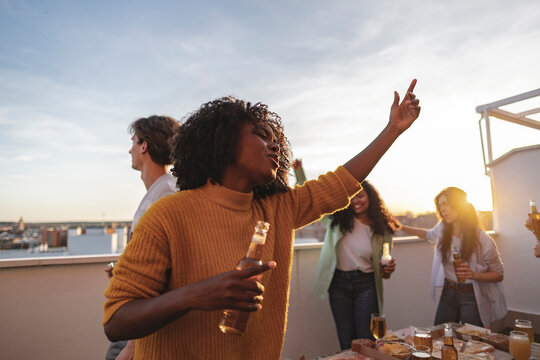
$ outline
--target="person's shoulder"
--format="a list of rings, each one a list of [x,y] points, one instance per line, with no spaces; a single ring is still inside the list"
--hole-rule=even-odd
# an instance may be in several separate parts
[[[493,238],[485,231],[479,228],[478,230],[478,234],[479,240],[482,246],[487,245],[495,244],[495,242]]]

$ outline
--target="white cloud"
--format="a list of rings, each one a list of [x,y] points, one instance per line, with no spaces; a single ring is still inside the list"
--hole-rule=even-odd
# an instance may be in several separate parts
[[[535,1],[427,1],[415,0],[405,3],[397,1],[284,2],[233,2],[226,4],[183,3],[157,4],[149,8],[139,2],[126,9],[120,4],[107,4],[107,13],[102,15],[100,4],[41,5],[0,1],[4,13],[0,19],[0,68],[0,163],[9,165],[9,174],[0,174],[0,198],[9,200],[17,215],[0,214],[0,218],[15,217],[22,211],[10,197],[29,188],[36,188],[36,200],[44,190],[35,171],[48,178],[46,192],[62,199],[48,216],[88,218],[106,213],[130,217],[140,195],[126,194],[125,180],[136,190],[141,182],[129,166],[127,125],[136,118],[156,113],[182,117],[201,103],[229,93],[267,104],[281,115],[296,156],[303,158],[308,176],[313,177],[342,163],[369,143],[386,123],[394,89],[403,93],[414,75],[418,78],[417,92],[423,107],[421,118],[389,151],[370,176],[390,206],[418,211],[433,208],[433,196],[444,186],[457,185],[472,193],[490,193],[483,171],[475,106],[537,88],[540,71],[536,63],[540,53],[539,3]],[[80,203],[88,202],[88,208],[68,206],[74,193]],[[123,205],[128,197],[133,203],[130,211]]]

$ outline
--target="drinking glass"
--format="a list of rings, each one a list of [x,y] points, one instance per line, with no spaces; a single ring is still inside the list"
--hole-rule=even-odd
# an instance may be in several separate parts
[[[428,346],[422,345],[415,345],[412,351],[411,355],[413,360],[430,360],[431,358],[431,350]]]
[[[433,347],[432,341],[431,330],[428,328],[416,328],[414,334],[413,342],[415,346],[426,346],[431,350]]]
[[[529,342],[529,338],[527,333],[520,331],[511,331],[509,338],[509,353],[513,356],[514,360],[528,360],[530,356],[531,352],[531,343]]]
[[[381,313],[372,313],[371,316],[370,330],[374,338],[378,340],[378,339],[383,338],[386,332],[386,324],[385,315]]]
[[[533,331],[532,322],[528,320],[515,319],[515,329],[513,330],[520,331],[527,333],[529,338],[529,342],[532,344],[534,340],[534,333]]]

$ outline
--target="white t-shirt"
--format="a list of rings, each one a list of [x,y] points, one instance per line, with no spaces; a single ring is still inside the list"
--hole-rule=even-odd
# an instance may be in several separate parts
[[[129,238],[131,239],[134,230],[137,223],[141,217],[150,207],[154,202],[163,197],[167,195],[173,194],[177,192],[176,182],[176,178],[172,175],[170,173],[166,173],[156,180],[151,186],[141,201],[138,208],[134,215]]]
[[[372,247],[371,245],[372,231],[369,225],[364,224],[355,218],[353,230],[342,237],[337,246],[337,262],[336,266],[339,270],[346,271],[360,270],[365,273],[373,272],[371,257],[372,257]]]

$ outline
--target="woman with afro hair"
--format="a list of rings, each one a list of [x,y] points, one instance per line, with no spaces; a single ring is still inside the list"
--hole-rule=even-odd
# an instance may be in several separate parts
[[[461,322],[490,328],[492,322],[505,316],[507,311],[505,298],[501,282],[504,277],[503,263],[494,240],[481,229],[475,208],[467,199],[467,194],[462,190],[456,187],[449,187],[442,190],[435,198],[436,212],[441,221],[431,230],[402,225],[402,230],[427,240],[435,244],[431,282],[431,298],[435,300],[435,287],[443,287],[435,317],[435,325],[450,322]],[[454,268],[453,255],[458,256],[461,264],[457,263]]]
[[[413,80],[402,102],[395,91],[388,124],[376,139],[364,150],[336,170],[295,188],[286,185],[292,155],[279,116],[260,103],[254,104],[231,97],[226,97],[204,104],[184,121],[173,141],[174,171],[180,191],[157,202],[145,213],[134,230],[133,238],[115,266],[114,275],[106,293],[104,327],[106,335],[112,340],[137,338],[134,359],[279,359],[284,339],[293,251],[294,230],[348,205],[349,201],[361,188],[360,184],[399,135],[409,127],[420,114],[419,102],[412,92],[417,80]],[[263,264],[242,270],[235,269],[238,262],[245,254],[251,240],[255,224],[260,219],[270,224],[262,256]],[[242,337],[220,333],[218,324],[225,309],[252,312],[247,329]]]
[[[393,258],[385,267],[380,264],[384,243],[391,248],[393,232],[398,228],[398,222],[387,210],[377,191],[366,179],[362,184],[363,190],[353,197],[348,207],[331,215],[325,220],[329,223],[311,291],[322,298],[328,292],[332,312],[336,326],[341,349],[350,348],[352,340],[359,338],[373,338],[370,331],[370,317],[372,313],[382,312],[383,296],[382,278],[389,278],[395,269],[395,262]]]

